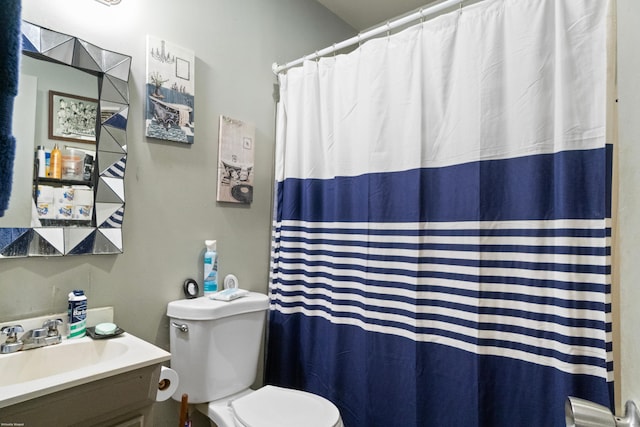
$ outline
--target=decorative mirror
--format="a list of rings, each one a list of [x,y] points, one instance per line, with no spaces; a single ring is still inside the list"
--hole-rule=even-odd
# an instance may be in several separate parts
[[[8,226],[1,222],[0,235],[0,258],[97,254],[118,254],[123,252],[122,225],[125,205],[124,180],[127,152],[127,137],[126,132],[129,104],[129,92],[128,81],[132,57],[103,49],[78,38],[57,32],[22,21],[22,43],[23,55],[40,60],[60,64],[96,76],[98,91],[93,108],[97,109],[95,119],[95,145],[92,159],[82,182],[76,182],[72,180],[39,179],[38,167],[31,169],[32,165],[15,164],[14,170],[33,170],[33,182],[29,181],[30,191],[26,203],[31,205],[31,226]],[[90,218],[85,221],[39,221],[37,198],[43,183],[56,187],[75,188],[74,184],[82,184],[83,191],[88,191],[93,201]],[[16,133],[17,145],[32,143],[20,140]],[[64,103],[58,99],[67,95],[55,93],[57,102]],[[32,152],[29,161],[33,162],[35,151],[28,147]],[[39,121],[53,119],[39,116]]]

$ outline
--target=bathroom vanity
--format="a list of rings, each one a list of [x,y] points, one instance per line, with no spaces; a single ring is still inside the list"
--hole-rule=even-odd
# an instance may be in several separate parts
[[[152,408],[155,398],[160,371],[160,365],[152,365],[49,394],[0,409],[0,423],[4,425],[45,426],[79,426],[140,427],[152,425]]]
[[[0,355],[0,425],[25,426],[98,426],[139,427],[152,425],[152,407],[156,399],[162,364],[170,359],[170,353],[124,331],[121,335],[105,339],[93,339],[88,336],[74,339],[63,339],[60,343],[27,350],[22,350]],[[113,309],[108,307],[88,311],[87,319],[88,325],[113,321]],[[51,317],[61,317],[62,314],[16,321],[9,324],[20,324],[25,331],[39,327]],[[5,322],[0,327],[7,327]]]

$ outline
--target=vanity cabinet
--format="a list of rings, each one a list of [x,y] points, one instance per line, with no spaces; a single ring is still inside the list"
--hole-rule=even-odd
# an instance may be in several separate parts
[[[0,409],[0,425],[28,426],[32,427],[43,426],[54,426],[137,427],[152,426],[152,410],[157,390],[161,366],[159,364],[145,367],[98,380]]]

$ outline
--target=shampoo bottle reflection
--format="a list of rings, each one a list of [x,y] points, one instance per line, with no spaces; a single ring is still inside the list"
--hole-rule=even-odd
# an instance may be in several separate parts
[[[53,150],[51,151],[50,162],[50,178],[61,179],[62,175],[62,157],[61,152],[57,144],[55,144]]]

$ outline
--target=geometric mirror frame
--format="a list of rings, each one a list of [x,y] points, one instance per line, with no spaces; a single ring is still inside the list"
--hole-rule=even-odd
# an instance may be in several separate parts
[[[100,254],[119,254],[123,252],[122,226],[125,206],[124,185],[127,151],[127,127],[129,107],[129,77],[131,62],[130,56],[103,49],[78,38],[41,27],[22,20],[22,53],[36,59],[62,64],[95,75],[98,83],[98,119],[96,123],[96,154],[93,177],[94,205],[92,227],[0,228],[0,258],[10,258],[34,256],[58,256]]]

